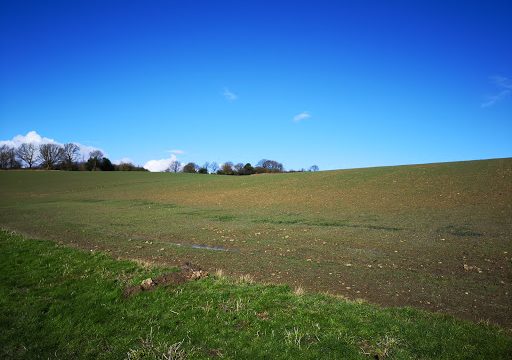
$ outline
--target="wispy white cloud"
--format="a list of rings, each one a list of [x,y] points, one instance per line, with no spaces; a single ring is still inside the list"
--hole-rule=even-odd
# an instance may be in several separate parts
[[[169,158],[154,160],[149,160],[143,167],[151,172],[163,172],[167,170],[171,164],[172,162],[177,161],[176,155],[172,154]]]
[[[224,88],[223,95],[227,100],[231,102],[234,101],[238,99],[238,95],[234,93],[227,88]]]
[[[302,112],[294,116],[293,119],[294,122],[298,122],[311,118],[311,117],[310,113],[305,111],[306,112]]]
[[[511,94],[511,90],[504,90],[499,93],[495,95],[490,95],[486,97],[486,101],[481,104],[481,107],[484,108],[489,107],[494,105],[498,102],[506,98]]]
[[[35,131],[30,131],[25,135],[18,135],[14,136],[11,140],[6,140],[0,141],[0,146],[5,145],[16,148],[20,146],[21,144],[26,143],[37,145],[46,144],[54,144],[62,146],[63,144],[53,139],[42,136]],[[104,151],[96,147],[85,145],[75,142],[74,143],[79,147],[80,157],[81,158],[87,159],[91,151],[99,150],[105,153]]]
[[[169,150],[168,152],[172,154],[178,155],[185,154],[185,151],[177,149],[173,150]]]
[[[512,90],[512,79],[502,76],[494,76],[490,78],[492,82],[499,87],[507,89]]]
[[[502,76],[492,76],[490,79],[493,84],[497,87],[498,93],[496,94],[486,96],[486,100],[481,104],[481,107],[484,108],[490,107],[501,101],[506,98],[510,97],[512,93],[512,79]]]

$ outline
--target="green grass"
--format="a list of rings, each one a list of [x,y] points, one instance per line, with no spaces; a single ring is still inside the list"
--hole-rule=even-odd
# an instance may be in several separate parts
[[[101,250],[115,257],[138,259],[169,266],[191,261],[209,270],[221,268],[233,275],[249,273],[260,281],[300,286],[310,291],[328,291],[353,299],[361,298],[386,306],[412,306],[450,314],[475,321],[489,321],[512,329],[512,283],[512,159],[493,160],[320,172],[249,176],[245,177],[162,173],[111,172],[0,171],[0,226],[37,238],[51,240],[87,250]],[[195,245],[223,248],[230,251],[212,251]]]
[[[512,354],[512,338],[499,328],[457,320],[450,316],[435,314],[409,308],[394,308],[382,309],[370,304],[347,301],[329,295],[313,294],[296,295],[288,286],[259,284],[214,276],[176,286],[161,287],[151,292],[143,292],[125,299],[121,294],[125,287],[169,270],[162,268],[146,268],[129,261],[117,261],[99,252],[88,252],[67,248],[48,241],[33,240],[5,231],[0,231],[0,357],[5,359],[70,358],[113,359],[145,359],[160,356],[170,349],[175,350],[176,359],[224,358],[239,359],[370,359],[377,355],[381,358],[399,359],[508,359]]]

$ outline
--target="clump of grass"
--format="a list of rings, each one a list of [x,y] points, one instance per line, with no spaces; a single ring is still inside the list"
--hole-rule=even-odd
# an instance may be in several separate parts
[[[285,340],[286,344],[295,346],[301,349],[301,344],[305,334],[301,332],[298,328],[295,327],[291,330],[285,330]]]
[[[128,360],[183,360],[187,359],[187,353],[181,348],[183,341],[168,345],[164,343],[156,343],[153,338],[153,332],[151,328],[150,334],[146,338],[141,340],[141,344],[137,348],[129,350],[125,359]]]
[[[351,300],[345,296],[341,294],[333,293],[326,291],[327,292],[322,292],[323,295],[329,297],[349,302],[353,302],[353,300]]]
[[[245,305],[242,299],[240,298],[238,298],[235,303],[235,312],[240,312],[243,308],[244,310]]]
[[[300,286],[297,286],[294,290],[294,294],[298,296],[303,296],[305,293],[304,289]]]
[[[226,277],[224,272],[223,269],[217,269],[214,274],[215,278],[220,280],[224,280],[225,278]]]
[[[381,360],[386,358],[392,353],[393,349],[399,345],[399,339],[388,335],[386,335],[375,343],[368,341],[361,341],[361,352],[365,355],[371,356],[375,359],[379,359]]]
[[[138,265],[144,268],[148,269],[154,266],[154,264],[149,261],[148,261],[141,259],[133,259],[132,261],[136,262]]]
[[[248,274],[241,274],[238,279],[238,283],[243,284],[253,284],[255,281],[252,275]]]

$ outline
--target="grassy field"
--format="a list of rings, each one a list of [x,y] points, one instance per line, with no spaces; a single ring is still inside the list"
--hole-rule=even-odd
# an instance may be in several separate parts
[[[418,359],[508,359],[512,354],[512,338],[499,328],[457,320],[450,316],[434,314],[410,308],[382,308],[364,303],[357,303],[322,294],[296,294],[288,286],[253,284],[247,278],[236,280],[216,275],[177,285],[162,286],[127,297],[123,297],[123,289],[144,279],[170,271],[161,267],[145,268],[130,261],[117,261],[101,253],[80,251],[57,245],[53,242],[32,240],[0,230],[0,359],[73,359],[77,358],[104,359],[183,359],[220,358],[245,359],[366,359],[371,358]]]
[[[418,307],[450,314],[477,322],[483,320],[512,329],[511,293],[512,289],[512,159],[493,160],[438,164],[240,177],[186,174],[113,172],[109,173],[22,171],[0,172],[0,226],[37,238],[48,239],[84,249],[96,249],[109,253],[114,257],[137,259],[163,265],[176,265],[188,260],[210,270],[221,268],[232,275],[250,273],[256,280],[302,287],[309,291],[329,292],[353,299],[361,298],[382,305]]]

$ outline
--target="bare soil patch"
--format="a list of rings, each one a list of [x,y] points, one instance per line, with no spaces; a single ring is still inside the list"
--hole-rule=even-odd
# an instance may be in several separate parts
[[[180,285],[188,281],[196,280],[209,276],[208,272],[204,271],[199,267],[188,262],[187,262],[180,266],[179,271],[164,274],[154,278],[147,278],[137,285],[129,286],[123,291],[123,296],[126,298],[137,294],[143,291],[151,291],[160,286]]]

